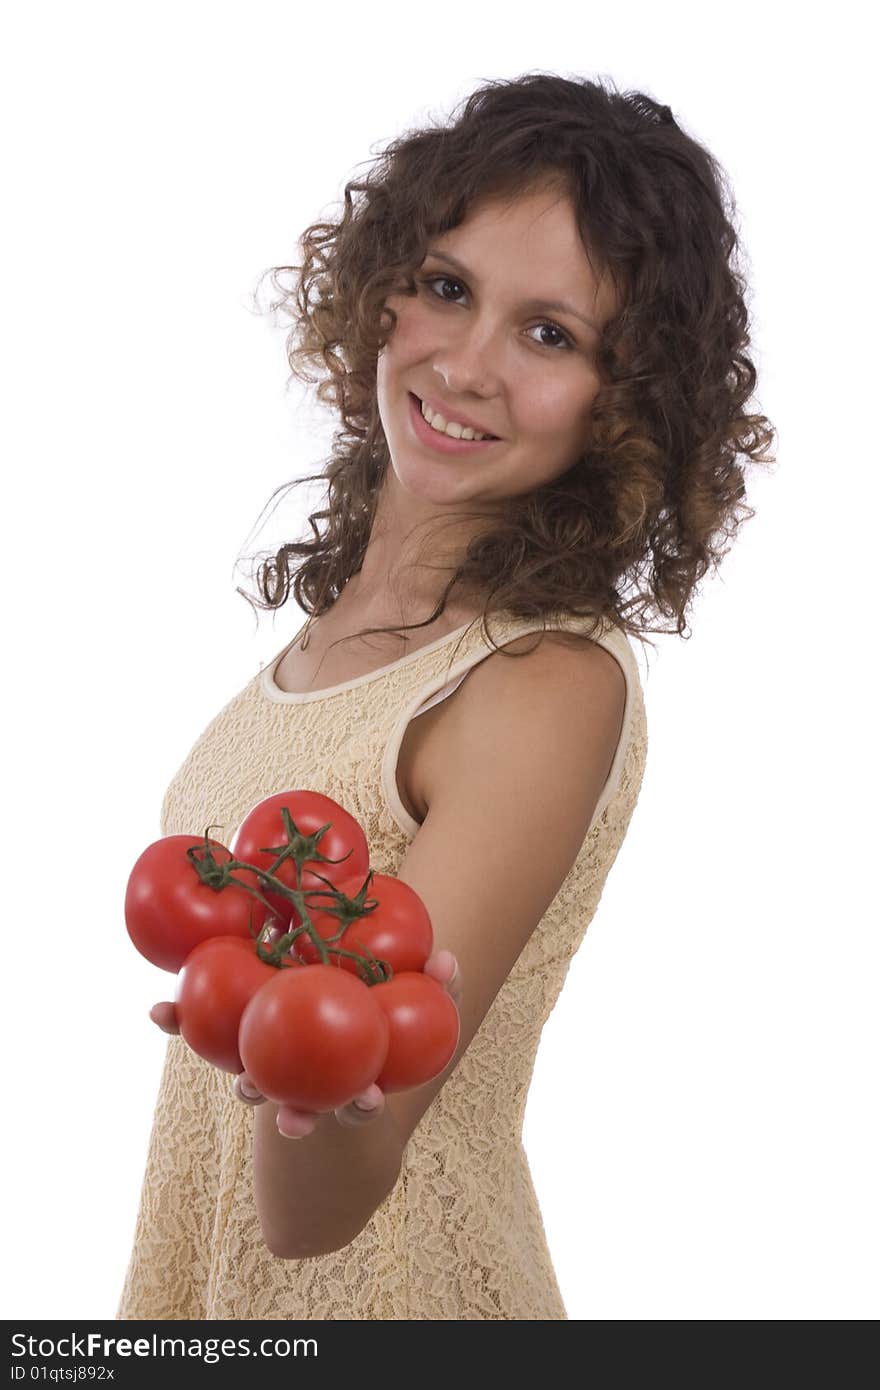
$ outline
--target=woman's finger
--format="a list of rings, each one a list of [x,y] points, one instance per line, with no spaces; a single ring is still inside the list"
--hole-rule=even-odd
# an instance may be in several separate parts
[[[335,1114],[339,1123],[346,1127],[358,1127],[371,1122],[381,1115],[385,1107],[385,1096],[380,1087],[374,1082],[363,1092],[346,1105],[336,1109]]]
[[[233,1084],[233,1091],[237,1098],[246,1104],[254,1106],[262,1103],[267,1099],[256,1087],[247,1073],[243,1071],[235,1076]]]
[[[459,965],[456,957],[449,949],[445,948],[430,957],[424,966],[424,973],[428,974],[445,987],[455,1003],[459,1004],[461,996],[461,974]]]
[[[286,1138],[303,1138],[312,1133],[317,1123],[317,1116],[301,1112],[290,1106],[280,1105],[276,1119],[276,1126],[280,1134]]]
[[[150,1011],[149,1018],[163,1031],[172,1035],[178,1035],[180,1030],[177,1021],[175,1004],[171,1001],[163,1001],[154,1005]]]

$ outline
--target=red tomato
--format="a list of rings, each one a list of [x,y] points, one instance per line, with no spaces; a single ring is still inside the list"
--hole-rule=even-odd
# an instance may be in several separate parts
[[[194,846],[204,847],[204,836],[172,835],[153,842],[138,858],[128,880],[124,911],[127,930],[134,945],[149,961],[165,970],[177,972],[196,945],[214,936],[235,936],[249,939],[262,928],[268,914],[264,906],[244,888],[232,882],[218,890],[202,882],[196,868],[187,857],[186,850]],[[210,844],[217,862],[229,862],[230,851],[213,839]],[[259,877],[244,870],[235,872],[237,877],[259,888]]]
[[[344,859],[341,863],[329,864],[314,860],[305,862],[301,885],[302,890],[327,888],[314,874],[319,873],[335,884],[343,878],[359,875],[362,883],[369,870],[369,851],[365,834],[357,820],[338,803],[323,794],[308,790],[292,790],[272,795],[262,800],[249,811],[239,826],[231,842],[234,857],[269,871],[287,839],[281,812],[286,806],[298,830],[304,836],[311,836],[323,825],[331,823],[318,845],[319,852],[331,859]],[[266,897],[284,924],[301,922],[290,901],[277,894],[266,892]],[[296,888],[296,866],[293,859],[287,859],[279,867],[276,877],[290,888]]]
[[[386,1057],[389,1033],[388,1019],[373,999],[374,989],[335,967],[324,964],[296,966],[280,971],[250,999],[242,1014],[238,1042],[243,1066],[257,1087],[268,1099],[311,1113],[327,1112],[346,1104],[375,1080]]]
[[[374,899],[379,903],[367,916],[351,922],[334,946],[366,956],[370,953],[390,965],[394,974],[404,971],[421,972],[433,949],[433,930],[428,912],[421,898],[410,885],[392,876],[375,872],[365,894],[367,901]],[[328,912],[309,908],[311,923],[325,941],[340,930],[340,920]],[[297,957],[308,963],[321,961],[318,948],[305,933],[293,944]],[[335,885],[350,898],[356,898],[363,884],[363,879],[349,878]],[[351,958],[330,955],[330,963],[359,976],[358,963]]]
[[[180,1034],[194,1052],[220,1069],[237,1074],[245,1069],[238,1050],[238,1032],[242,1013],[253,995],[279,973],[279,969],[259,959],[254,943],[238,937],[227,936],[212,938],[201,943],[190,953],[177,977],[175,1001]]]
[[[375,1083],[385,1092],[393,1092],[421,1085],[438,1075],[454,1055],[460,1036],[460,1020],[457,1007],[443,985],[425,973],[405,972],[386,982],[370,987],[370,992],[389,1022],[389,1040],[387,1057]]]

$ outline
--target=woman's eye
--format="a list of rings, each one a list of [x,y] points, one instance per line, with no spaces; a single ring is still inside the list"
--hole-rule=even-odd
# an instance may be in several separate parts
[[[450,284],[457,285],[461,290],[460,282],[447,276],[435,276],[424,279],[421,283],[432,287],[437,284]],[[437,297],[446,298],[441,292]]]
[[[563,331],[554,324],[550,322],[546,322],[535,326],[539,331],[548,330],[560,336],[557,342],[539,344],[552,348],[561,346],[566,347],[572,347],[571,341]]]
[[[573,348],[574,344],[568,334],[557,325],[549,320],[536,325],[530,331],[540,331],[549,330],[559,336],[556,342],[538,342],[538,345],[557,350],[561,348]],[[445,275],[436,276],[423,278],[420,283],[431,288],[434,295],[448,303],[457,303],[457,297],[450,297],[445,294],[434,289],[435,285],[447,286],[452,285],[457,287],[460,293],[464,293],[464,288],[459,280]]]

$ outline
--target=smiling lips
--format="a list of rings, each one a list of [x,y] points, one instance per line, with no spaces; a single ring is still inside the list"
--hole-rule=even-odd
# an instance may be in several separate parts
[[[462,429],[468,429],[473,431],[475,435],[492,439],[499,438],[483,426],[463,413],[455,411],[437,399],[421,398],[422,412],[431,424],[434,417],[439,416],[444,426],[453,424]],[[459,434],[451,437],[460,437]]]
[[[424,417],[419,399],[413,393],[409,393],[410,418],[414,434],[418,441],[438,452],[448,454],[461,454],[479,450],[486,450],[494,444],[502,441],[494,437],[477,440],[458,438],[435,429]]]

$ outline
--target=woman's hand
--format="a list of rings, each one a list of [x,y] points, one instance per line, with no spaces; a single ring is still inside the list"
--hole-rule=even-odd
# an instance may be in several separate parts
[[[372,1122],[384,1111],[384,1093],[376,1083],[372,1083],[365,1091],[334,1112],[339,1123],[349,1128]],[[429,957],[423,970],[446,988],[457,1007],[460,1003],[461,979],[457,960],[451,951],[444,949]],[[319,1117],[282,1104],[278,1110],[276,1123],[279,1133],[285,1137],[298,1138],[306,1137],[316,1127]],[[154,1005],[150,1012],[150,1019],[167,1034],[179,1034],[174,1002],[164,1001]],[[245,1104],[256,1105],[264,1103],[266,1099],[253,1085],[245,1071],[236,1076],[233,1085],[233,1094]]]

